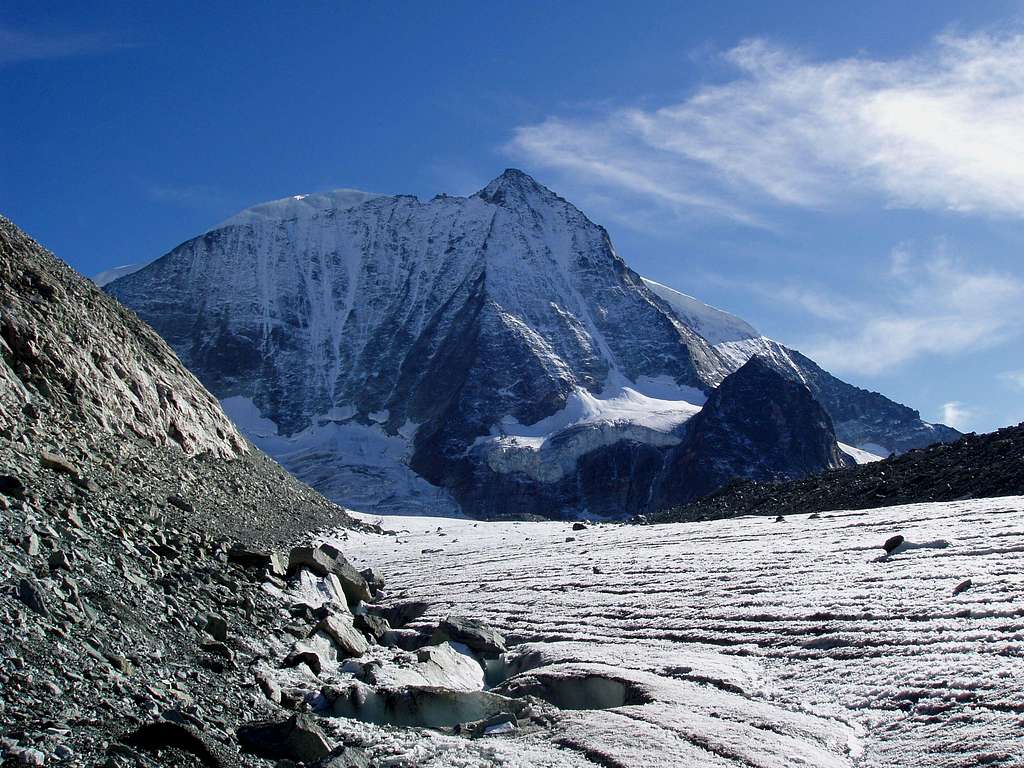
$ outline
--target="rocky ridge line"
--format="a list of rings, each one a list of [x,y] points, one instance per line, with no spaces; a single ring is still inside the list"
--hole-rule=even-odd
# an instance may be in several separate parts
[[[882,461],[817,474],[803,479],[780,483],[748,481],[735,482],[690,504],[670,508],[650,517],[651,522],[673,522],[722,518],[740,515],[782,515],[819,512],[838,509],[863,509],[923,502],[954,501],[1024,494],[1024,423],[985,434],[968,434],[957,441],[914,450]]]

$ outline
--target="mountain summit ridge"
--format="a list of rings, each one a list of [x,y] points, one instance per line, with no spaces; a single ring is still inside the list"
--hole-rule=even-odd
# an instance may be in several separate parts
[[[509,169],[468,197],[340,196],[337,206],[299,196],[246,211],[106,287],[160,332],[254,440],[318,489],[349,505],[392,504],[395,510],[423,507],[493,514],[498,485],[505,497],[529,506],[543,484],[527,470],[544,455],[578,483],[582,457],[624,443],[664,447],[680,440],[684,422],[722,381],[756,353],[766,358],[777,371],[808,386],[832,417],[841,441],[899,450],[943,438],[943,431],[921,422],[916,412],[839,382],[805,358],[765,338],[739,319],[644,280],[616,253],[606,231],[566,200],[518,169]],[[543,494],[546,513],[593,511],[588,493],[566,490]],[[637,397],[663,416],[653,429],[622,413],[636,413]],[[580,424],[562,417],[576,401],[589,403],[590,420]],[[560,425],[558,433],[539,437],[522,428],[549,420]]]

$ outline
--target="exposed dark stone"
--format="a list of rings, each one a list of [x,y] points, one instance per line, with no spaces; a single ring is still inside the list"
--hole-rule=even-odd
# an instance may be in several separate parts
[[[353,746],[344,746],[336,749],[327,757],[317,764],[317,768],[372,768],[375,764],[364,749]]]
[[[227,640],[227,623],[224,617],[216,614],[211,613],[206,616],[204,629],[208,634],[216,640],[223,642]]]
[[[284,667],[294,667],[304,663],[314,674],[319,675],[328,659],[324,646],[310,639],[303,639],[295,641],[290,652],[284,661]]]
[[[421,617],[430,609],[431,603],[423,601],[407,601],[386,607],[372,606],[367,607],[367,612],[384,618],[392,628],[401,628]]]
[[[244,545],[235,543],[228,551],[228,560],[248,568],[265,569],[275,576],[284,576],[288,567],[282,556],[273,552],[249,548]]]
[[[898,534],[891,537],[884,542],[883,547],[886,553],[890,554],[905,542],[905,536]]]
[[[504,636],[480,620],[457,616],[449,616],[440,623],[432,635],[431,642],[437,644],[447,641],[455,641],[465,645],[475,652],[485,657],[495,657],[506,651]]]
[[[123,738],[124,743],[143,750],[161,750],[169,748],[179,749],[193,754],[206,766],[213,768],[234,768],[237,764],[237,760],[221,747],[210,740],[200,731],[192,725],[165,720],[145,724]]]
[[[667,462],[671,468],[659,488],[655,508],[664,508],[703,496],[738,478],[772,481],[794,478],[845,465],[850,461],[839,451],[831,418],[803,384],[787,379],[758,357],[754,357],[737,371],[726,378],[711,395],[701,411],[689,421],[685,441],[670,452]]]
[[[586,530],[587,526],[582,523],[578,522],[573,524],[572,529],[574,531],[579,531]]]
[[[360,575],[364,578],[373,594],[377,594],[384,589],[386,584],[384,579],[373,567],[360,570]]]
[[[385,634],[389,631],[390,627],[386,619],[373,614],[359,614],[354,617],[353,622],[354,627],[370,636],[379,642],[384,638]]]
[[[276,760],[293,760],[298,762],[311,763],[325,757],[332,751],[325,735],[310,715],[296,714],[284,721],[261,721],[248,723],[239,727],[237,731],[238,740],[243,750],[261,757]]]
[[[176,507],[182,511],[190,514],[195,512],[195,508],[190,502],[186,500],[178,494],[172,494],[167,497],[167,502],[173,506]]]
[[[234,659],[234,653],[226,644],[220,641],[203,640],[200,644],[202,650],[230,661]]]
[[[48,556],[48,565],[51,570],[71,570],[71,563],[67,553],[63,550],[55,550]]]
[[[18,477],[7,474],[0,474],[0,494],[11,497],[20,499],[24,498],[25,491],[25,487],[22,481]]]
[[[967,579],[957,584],[953,591],[954,596],[958,595],[969,589],[974,585],[972,579]]]
[[[49,613],[41,588],[38,583],[31,579],[27,578],[22,578],[18,584],[18,597],[25,605],[38,614],[46,617]]]

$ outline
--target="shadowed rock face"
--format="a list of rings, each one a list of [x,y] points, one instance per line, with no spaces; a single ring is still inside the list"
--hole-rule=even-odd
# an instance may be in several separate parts
[[[747,482],[734,483],[707,497],[690,504],[666,510],[655,519],[660,522],[716,518],[753,514],[774,516],[842,509],[860,509],[901,504],[959,500],[964,499],[1024,495],[1024,424],[981,435],[967,434],[956,442],[915,450],[881,461],[791,481],[771,484]]]
[[[790,479],[853,463],[840,452],[830,416],[804,385],[784,378],[759,357],[754,357],[726,379],[712,394],[702,411],[689,422],[687,439],[668,458],[661,494],[661,507],[698,498],[737,478],[771,481]]]
[[[249,209],[106,288],[156,328],[220,400],[240,403],[253,418],[242,428],[254,441],[311,484],[339,501],[391,511],[443,504],[482,516],[581,512],[619,515],[647,508],[651,475],[681,437],[681,421],[653,430],[614,416],[599,423],[562,425],[545,446],[556,457],[524,455],[523,444],[513,462],[497,442],[510,423],[529,426],[562,413],[580,396],[600,397],[622,385],[668,387],[696,408],[723,379],[758,353],[781,375],[807,386],[835,420],[840,438],[856,444],[872,442],[896,450],[949,437],[921,420],[915,411],[837,380],[800,355],[758,335],[747,323],[639,277],[616,253],[605,231],[565,200],[519,171],[509,170],[470,197],[385,197],[345,191],[283,200]],[[531,461],[564,466],[555,476],[542,478],[520,468]]]

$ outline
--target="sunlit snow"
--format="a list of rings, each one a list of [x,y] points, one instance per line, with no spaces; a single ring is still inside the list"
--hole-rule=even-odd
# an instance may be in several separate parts
[[[428,599],[436,606],[423,620],[425,627],[450,611],[487,620],[507,635],[511,673],[545,684],[563,706],[561,718],[546,732],[499,735],[461,743],[452,736],[421,736],[341,719],[338,729],[377,734],[397,760],[403,756],[421,765],[760,766],[903,766],[1024,765],[1021,692],[1024,674],[1024,496],[788,517],[782,522],[760,517],[658,526],[598,525],[574,532],[567,523],[494,523],[387,517],[382,523],[398,535],[350,534],[343,548],[358,564],[374,564],[403,598]],[[886,556],[881,544],[900,533],[907,544]]]

